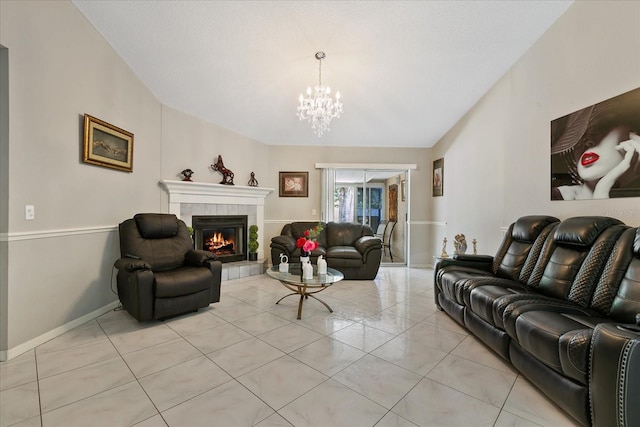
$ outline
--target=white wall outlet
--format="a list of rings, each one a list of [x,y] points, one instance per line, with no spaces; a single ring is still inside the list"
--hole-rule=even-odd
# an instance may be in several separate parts
[[[34,205],[26,205],[25,208],[25,219],[28,220],[34,220],[35,218],[35,209]]]
[[[311,215],[314,216],[318,215],[317,214],[317,210],[316,209],[312,209],[311,211]]]

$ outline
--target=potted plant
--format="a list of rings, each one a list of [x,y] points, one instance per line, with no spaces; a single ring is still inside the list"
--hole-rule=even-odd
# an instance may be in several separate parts
[[[195,244],[194,239],[194,231],[193,227],[189,226],[187,226],[187,229],[190,237],[192,241],[192,245],[194,245]]]
[[[249,228],[249,239],[248,243],[249,255],[249,261],[257,261],[257,250],[259,246],[258,239],[258,225],[251,225]]]

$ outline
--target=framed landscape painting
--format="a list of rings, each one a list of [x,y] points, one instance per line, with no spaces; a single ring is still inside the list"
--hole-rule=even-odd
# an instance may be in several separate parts
[[[91,164],[128,172],[133,172],[133,152],[134,134],[89,115],[85,113],[84,120],[83,162]]]
[[[279,197],[308,197],[308,172],[279,172]]]

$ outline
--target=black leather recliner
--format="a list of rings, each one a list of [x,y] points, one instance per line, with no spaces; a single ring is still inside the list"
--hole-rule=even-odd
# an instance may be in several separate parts
[[[640,328],[640,228],[631,228],[612,218],[595,216],[569,218],[557,223],[548,217],[524,217],[514,223],[495,257],[466,256],[440,262],[435,269],[435,293],[439,307],[500,355],[511,362],[515,368],[552,400],[584,426],[640,426]],[[523,252],[512,245],[517,239],[519,247]]]
[[[321,254],[325,258],[329,267],[334,268],[343,273],[346,280],[373,280],[376,276],[382,259],[382,243],[380,239],[374,236],[372,229],[365,225],[346,223],[328,222],[330,223],[322,223],[323,230],[318,237],[318,248],[311,253],[311,258],[314,263]],[[316,226],[318,222],[294,222],[284,226],[280,235],[271,238],[271,257],[273,265],[280,265],[280,254],[286,254],[290,262],[299,262],[300,249],[296,247],[297,239],[304,236],[304,232]]]
[[[118,270],[117,281],[118,295],[123,307],[139,321],[165,318],[202,308],[220,300],[221,273],[222,265],[211,252],[194,249],[185,223],[172,214],[159,214],[147,213],[136,215],[120,224],[119,229],[121,258],[116,261],[115,266]]]

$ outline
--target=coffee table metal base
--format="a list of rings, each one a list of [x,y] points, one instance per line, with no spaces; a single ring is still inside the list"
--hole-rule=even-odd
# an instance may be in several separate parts
[[[302,308],[304,300],[310,297],[318,301],[324,305],[329,311],[329,312],[333,313],[332,309],[327,303],[313,295],[324,290],[328,287],[313,288],[314,290],[310,292],[307,287],[307,286],[303,284],[299,285],[295,285],[287,283],[281,281],[282,284],[293,292],[282,297],[275,303],[277,304],[287,297],[294,295],[299,295],[300,297],[298,306],[297,319],[300,320],[301,318]]]
[[[292,292],[277,300],[276,305],[288,297],[294,295],[300,295],[298,306],[297,320],[301,320],[302,309],[304,301],[310,297],[318,301],[326,307],[333,314],[332,308],[324,301],[312,295],[323,291],[330,287],[334,284],[344,279],[344,274],[335,269],[328,267],[326,272],[318,275],[317,266],[313,266],[313,276],[305,279],[301,278],[302,264],[293,264],[288,266],[287,271],[280,272],[280,266],[276,265],[267,270],[266,274],[270,277],[277,280]]]

